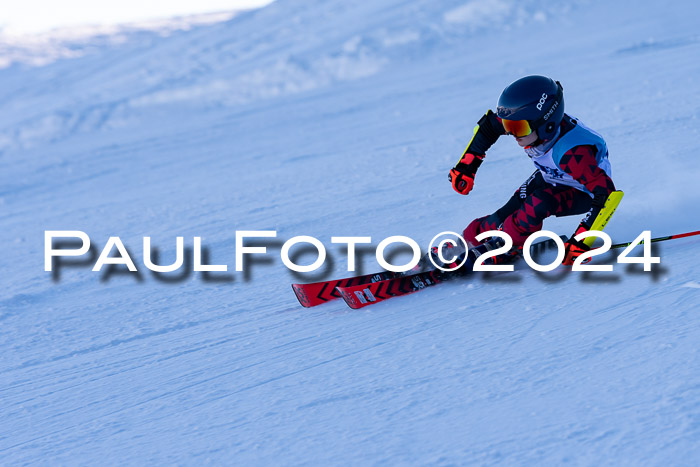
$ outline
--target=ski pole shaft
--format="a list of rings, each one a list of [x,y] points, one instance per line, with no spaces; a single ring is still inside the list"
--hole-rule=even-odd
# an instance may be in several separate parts
[[[655,238],[651,239],[650,243],[660,242],[668,240],[700,235],[700,230],[698,231],[690,232]],[[613,249],[626,247],[632,244],[632,242],[625,243],[615,244],[610,247]],[[641,244],[645,242],[641,242]]]

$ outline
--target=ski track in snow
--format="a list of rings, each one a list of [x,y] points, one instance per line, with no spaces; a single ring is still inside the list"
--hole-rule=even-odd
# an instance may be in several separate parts
[[[673,240],[653,248],[662,261],[651,274],[617,264],[613,273],[542,278],[531,271],[451,282],[354,312],[339,301],[311,309],[301,309],[288,285],[299,280],[285,269],[278,255],[283,241],[299,234],[322,239],[333,260],[325,276],[347,276],[344,253],[330,244],[330,236],[372,236],[374,246],[389,235],[409,235],[425,247],[434,234],[447,229],[460,231],[469,220],[496,210],[533,170],[525,155],[506,137],[492,148],[468,198],[454,194],[444,178],[469,139],[474,124],[507,84],[524,74],[549,74],[564,83],[567,110],[607,137],[616,185],[627,194],[607,229],[615,241],[631,240],[646,228],[655,236],[697,230],[700,167],[697,120],[700,101],[697,5],[686,0],[661,7],[651,2],[573,2],[563,5],[511,0],[381,1],[364,3],[279,1],[226,22],[168,33],[132,32],[118,43],[100,37],[79,56],[36,67],[18,63],[0,70],[0,208],[3,261],[0,265],[0,343],[4,349],[0,372],[0,459],[7,464],[179,463],[294,464],[475,464],[696,465],[700,459],[700,297],[695,238]],[[87,231],[98,254],[110,235],[122,238],[141,274],[93,273],[90,265],[63,267],[57,281],[43,268],[44,230]],[[174,260],[174,237],[181,235],[191,250],[193,236],[201,236],[212,264],[228,264],[229,272],[207,282],[197,273],[169,280],[149,273],[142,264],[142,237],[150,235],[164,265]],[[278,238],[268,244],[270,261],[251,265],[249,277],[234,271],[235,230],[278,230]],[[548,219],[546,229],[567,234],[579,219]],[[364,273],[379,268],[370,252],[361,260]]]

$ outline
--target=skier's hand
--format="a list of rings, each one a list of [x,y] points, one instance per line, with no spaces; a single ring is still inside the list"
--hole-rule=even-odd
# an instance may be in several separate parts
[[[471,191],[474,185],[474,176],[484,157],[483,155],[474,155],[466,152],[458,164],[452,169],[450,171],[448,178],[452,185],[455,191],[466,196]]]
[[[565,257],[562,264],[566,266],[572,266],[575,260],[582,254],[592,249],[587,245],[581,241],[574,240],[574,237],[580,233],[588,229],[581,223],[574,234],[565,244]]]

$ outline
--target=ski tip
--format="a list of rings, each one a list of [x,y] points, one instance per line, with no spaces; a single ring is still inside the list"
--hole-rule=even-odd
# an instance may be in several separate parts
[[[311,302],[306,294],[302,284],[292,284],[292,288],[298,300],[303,307],[308,308],[313,306]]]
[[[347,290],[343,287],[336,287],[335,291],[336,290],[340,295],[348,306],[353,309],[358,309],[364,306],[353,294],[351,290]]]

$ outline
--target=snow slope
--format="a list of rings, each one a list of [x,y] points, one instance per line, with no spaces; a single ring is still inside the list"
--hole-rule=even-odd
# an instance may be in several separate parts
[[[0,303],[0,458],[4,464],[180,463],[293,464],[651,464],[696,465],[700,459],[700,284],[693,237],[658,245],[661,264],[652,274],[616,265],[614,273],[541,278],[531,271],[450,283],[357,312],[338,302],[307,310],[299,306],[288,285],[301,279],[287,270],[279,258],[280,243],[296,235],[312,235],[326,243],[333,260],[322,273],[303,275],[306,280],[347,275],[343,250],[330,244],[331,236],[371,236],[374,244],[391,235],[408,235],[424,245],[440,230],[460,230],[470,219],[496,210],[534,169],[515,143],[505,137],[492,148],[468,198],[454,194],[445,178],[470,137],[473,125],[509,82],[529,73],[548,74],[564,83],[567,110],[607,137],[616,185],[627,193],[608,230],[615,241],[629,241],[647,228],[656,236],[698,229],[700,161],[699,17],[696,2],[550,2],[497,0],[341,2],[282,0],[224,23],[161,34],[132,32],[124,42],[100,41],[80,56],[37,67],[17,63],[0,71],[0,209],[2,249]],[[133,255],[140,274],[92,272],[90,262],[61,269],[53,278],[44,268],[44,230],[82,230],[89,234],[98,253],[110,236],[119,236]],[[229,273],[156,276],[142,266],[142,237],[151,236],[164,264],[174,260],[175,237],[202,237],[212,264],[228,264]],[[236,230],[277,230],[268,258],[249,265],[247,274],[234,271]],[[548,220],[546,229],[570,233],[578,218]],[[364,272],[378,267],[371,253],[362,258]]]

